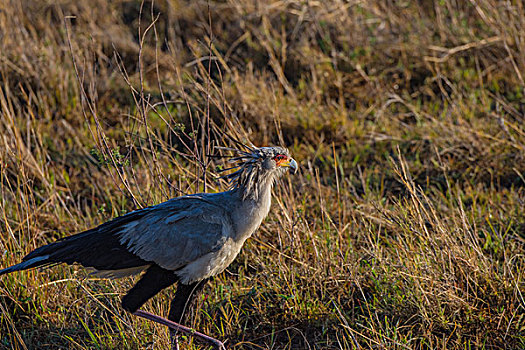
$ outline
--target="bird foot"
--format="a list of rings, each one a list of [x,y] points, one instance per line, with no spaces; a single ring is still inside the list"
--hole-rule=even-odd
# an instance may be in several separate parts
[[[223,343],[217,339],[211,337],[187,327],[174,322],[164,318],[142,310],[138,310],[132,314],[158,323],[167,326],[171,329],[180,332],[193,336],[212,345],[219,350],[224,350],[226,349]],[[172,350],[178,350],[179,348],[177,336],[173,336],[172,339],[172,345],[171,343]]]

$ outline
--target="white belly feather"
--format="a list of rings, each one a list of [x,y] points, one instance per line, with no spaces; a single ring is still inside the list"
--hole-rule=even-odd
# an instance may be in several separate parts
[[[244,242],[237,242],[231,239],[228,239],[221,248],[220,250],[209,253],[188,264],[183,268],[176,272],[183,284],[188,284],[214,276],[222,272],[225,268],[231,264],[238,254]]]

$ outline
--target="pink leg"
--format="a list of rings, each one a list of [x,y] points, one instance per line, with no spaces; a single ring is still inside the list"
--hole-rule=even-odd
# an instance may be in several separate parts
[[[180,350],[179,345],[179,336],[175,334],[176,335],[171,334],[171,332],[170,332],[171,350]]]
[[[174,330],[170,328],[170,334],[171,350],[180,350],[179,345],[179,337],[176,330]]]
[[[225,350],[224,344],[220,341],[216,339],[179,324],[171,321],[164,318],[142,310],[137,310],[133,315],[139,316],[166,326],[170,328],[196,337],[215,346],[216,348],[221,350]],[[175,341],[172,340],[172,349],[177,350],[178,348],[178,341],[175,335]]]

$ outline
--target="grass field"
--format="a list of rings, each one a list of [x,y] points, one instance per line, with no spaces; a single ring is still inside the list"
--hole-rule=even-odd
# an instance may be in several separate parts
[[[167,200],[183,193],[223,191],[228,185],[217,179],[217,170],[225,166],[214,147],[232,145],[226,134],[258,146],[280,144],[287,146],[301,167],[297,176],[286,176],[275,188],[271,214],[228,269],[207,285],[188,321],[190,326],[226,341],[229,349],[525,349],[525,5],[520,1],[475,0],[373,1],[228,0],[208,1],[4,0],[0,6],[0,268],[14,264],[34,248],[101,223],[129,211]],[[59,266],[49,269],[19,272],[0,277],[0,349],[165,349],[168,345],[168,330],[124,313],[119,300],[135,279],[97,280],[78,267]],[[175,288],[169,288],[147,303],[146,310],[165,315]],[[186,350],[207,348],[187,338],[181,344]]]

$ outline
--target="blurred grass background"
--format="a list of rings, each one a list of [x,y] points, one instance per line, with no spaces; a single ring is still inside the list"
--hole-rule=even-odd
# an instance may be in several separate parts
[[[232,145],[225,133],[259,146],[284,143],[301,166],[299,175],[284,178],[276,187],[271,214],[228,270],[208,285],[189,318],[190,326],[226,341],[230,349],[417,349],[525,349],[524,249],[525,239],[525,82],[525,11],[522,1],[473,0],[373,1],[226,0],[222,1],[54,0],[4,0],[0,6],[0,267],[12,265],[37,246],[94,226],[129,211],[185,193],[224,190],[226,184],[215,181],[216,169],[224,164],[211,156],[215,145]],[[134,280],[92,280],[79,268],[61,266],[50,269],[17,273],[0,278],[0,349],[162,349],[168,346],[168,330],[125,313],[119,306],[120,298]],[[172,287],[147,303],[146,310],[166,315]],[[188,339],[181,346],[189,349],[206,348]]]

